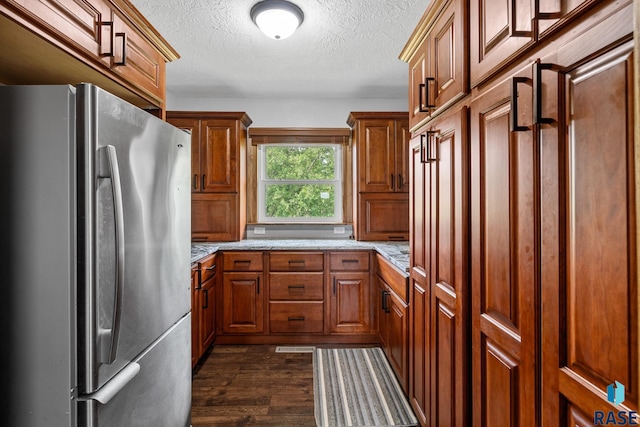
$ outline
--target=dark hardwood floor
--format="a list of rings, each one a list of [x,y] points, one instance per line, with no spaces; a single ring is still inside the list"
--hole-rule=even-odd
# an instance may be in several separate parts
[[[263,345],[223,346],[215,345],[193,375],[192,400],[192,427],[217,426],[268,426],[293,427],[316,426],[314,415],[312,353],[275,353],[276,346]]]

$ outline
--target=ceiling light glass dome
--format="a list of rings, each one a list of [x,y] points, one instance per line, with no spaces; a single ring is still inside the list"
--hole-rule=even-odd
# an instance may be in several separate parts
[[[273,39],[280,40],[284,39],[292,35],[302,22],[304,18],[302,10],[294,4],[283,0],[265,0],[254,5],[251,10],[250,14],[253,21],[261,30],[264,34]]]

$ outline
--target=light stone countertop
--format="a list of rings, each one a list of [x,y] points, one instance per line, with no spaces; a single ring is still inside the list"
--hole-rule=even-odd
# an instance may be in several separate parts
[[[262,240],[250,239],[234,242],[223,242],[215,243],[193,242],[191,249],[191,262],[193,263],[206,256],[217,251],[246,250],[255,250],[259,251],[270,250],[375,250],[408,276],[409,266],[409,242],[370,242],[350,240],[325,239],[268,239]]]

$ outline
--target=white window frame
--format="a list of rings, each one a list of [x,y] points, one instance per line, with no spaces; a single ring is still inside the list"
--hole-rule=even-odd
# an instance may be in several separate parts
[[[302,144],[290,143],[270,143],[268,144],[258,144],[257,175],[258,179],[257,186],[258,218],[258,223],[342,223],[343,219],[343,182],[342,145],[334,143],[306,143]],[[333,180],[270,180],[266,178],[266,161],[265,148],[275,146],[300,146],[309,147],[313,146],[330,147],[335,148],[335,176]],[[283,184],[318,184],[333,185],[335,194],[334,201],[334,216],[330,217],[312,217],[296,218],[290,217],[284,218],[266,216],[266,206],[265,201],[267,185],[272,183]]]

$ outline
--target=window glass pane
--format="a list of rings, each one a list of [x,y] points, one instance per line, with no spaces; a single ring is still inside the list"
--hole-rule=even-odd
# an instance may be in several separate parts
[[[267,217],[278,218],[325,218],[334,216],[335,196],[335,189],[333,185],[321,184],[268,184],[266,188],[265,209]]]
[[[331,180],[335,179],[335,171],[336,147],[322,146],[267,146],[265,149],[265,161],[266,165],[265,178],[271,180]]]

